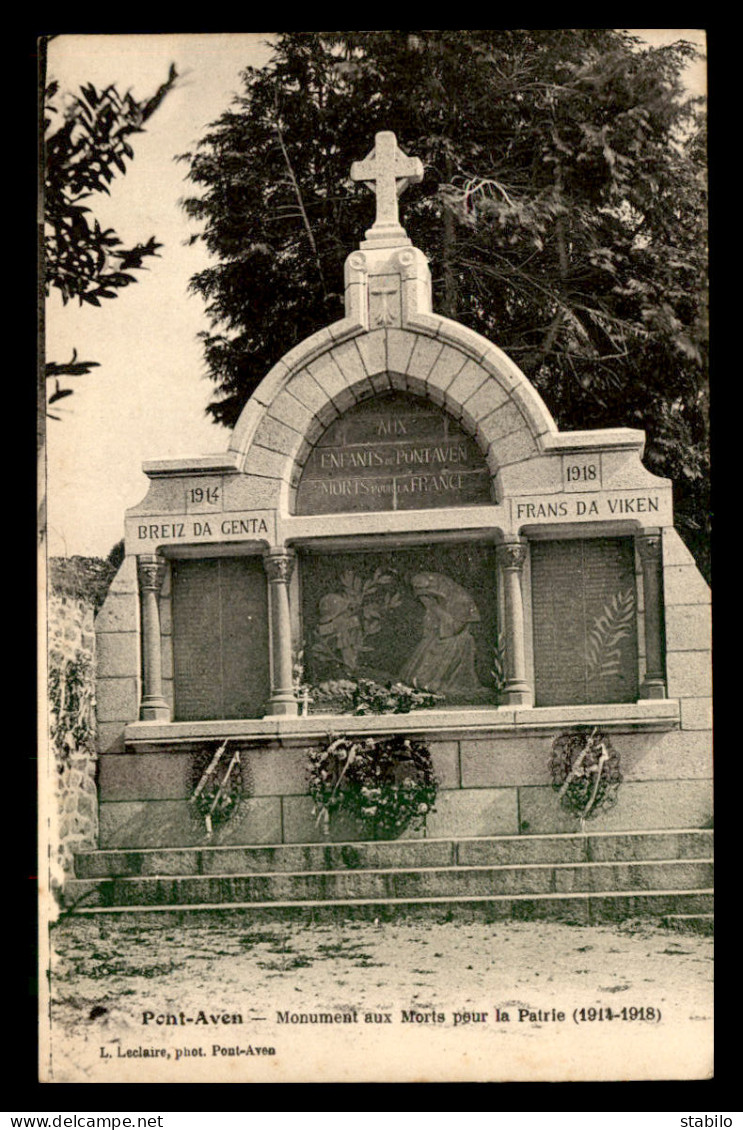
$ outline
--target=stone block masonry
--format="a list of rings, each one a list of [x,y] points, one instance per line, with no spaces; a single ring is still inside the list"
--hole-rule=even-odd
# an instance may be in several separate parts
[[[663,530],[663,560],[666,660],[669,697],[679,699],[682,730],[707,731],[711,749],[712,706],[711,621],[711,598],[710,589],[699,572],[690,553],[675,530]]]
[[[424,829],[408,831],[407,838],[518,836],[578,832],[579,820],[563,810],[551,782],[549,767],[552,743],[564,727],[557,723],[533,729],[525,718],[524,732],[470,731],[442,740],[438,731],[417,734],[429,744],[439,785],[438,802]],[[621,762],[622,782],[617,806],[591,820],[592,831],[618,831],[709,827],[712,815],[710,734],[702,730],[678,731],[670,720],[659,730],[636,729],[618,718],[604,722]],[[127,849],[198,845],[205,843],[205,828],[188,803],[199,742],[178,745],[149,741],[124,753],[101,754],[101,847]],[[242,758],[250,781],[250,791],[234,820],[219,829],[210,844],[267,844],[327,842],[307,789],[307,742],[296,738],[284,741],[253,742],[243,746]],[[330,841],[358,839],[358,829],[351,824],[335,821]],[[358,718],[352,721],[373,730],[375,720]]]
[[[52,884],[66,885],[74,872],[74,856],[79,852],[96,848],[99,840],[98,769],[96,742],[101,750],[123,746],[124,723],[130,720],[129,703],[124,703],[125,714],[114,709],[112,720],[96,722],[96,696],[106,698],[107,687],[112,690],[111,703],[120,699],[119,690],[137,682],[136,673],[139,668],[139,642],[138,599],[132,558],[126,558],[117,573],[115,564],[96,558],[77,557],[49,560],[50,591],[47,610],[49,690],[50,775],[53,785],[49,813],[56,856],[52,861]],[[101,667],[110,678],[96,688],[96,675]]]
[[[62,883],[73,874],[74,853],[95,848],[98,840],[98,804],[96,786],[96,771],[94,701],[95,657],[94,608],[92,599],[51,593],[48,605],[50,706],[49,713],[51,767],[55,788],[50,815],[56,833],[51,840],[56,846],[56,858],[52,860],[53,871],[52,882]]]

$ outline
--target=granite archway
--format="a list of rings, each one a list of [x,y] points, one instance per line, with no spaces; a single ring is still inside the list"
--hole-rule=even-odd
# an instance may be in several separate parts
[[[293,513],[296,486],[310,451],[328,426],[352,406],[388,391],[408,392],[443,408],[474,440],[486,460],[493,479],[494,497],[499,500],[507,491],[504,468],[545,455],[557,429],[545,403],[521,371],[497,347],[478,334],[444,317],[428,314],[410,321],[404,328],[368,330],[359,325],[348,326],[349,318],[307,339],[283,358],[268,374],[242,412],[229,445],[242,472],[276,480],[277,495],[284,513]]]

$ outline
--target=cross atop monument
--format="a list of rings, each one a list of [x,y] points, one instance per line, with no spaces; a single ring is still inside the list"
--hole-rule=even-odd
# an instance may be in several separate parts
[[[364,182],[376,196],[376,218],[372,228],[365,233],[368,240],[376,243],[381,240],[399,242],[403,240],[409,242],[399,221],[398,198],[409,184],[420,182],[423,178],[423,166],[420,159],[407,157],[398,147],[395,134],[389,130],[375,134],[375,147],[363,161],[353,162],[350,174],[352,180]]]

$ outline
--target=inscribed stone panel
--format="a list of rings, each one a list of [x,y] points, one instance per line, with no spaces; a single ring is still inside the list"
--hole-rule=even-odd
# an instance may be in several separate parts
[[[417,397],[398,392],[380,396],[353,407],[325,431],[306,462],[297,492],[297,514],[416,509],[490,503],[490,474],[478,447],[453,418],[437,406]]]
[[[633,540],[628,538],[597,538],[533,543],[531,551],[536,706],[548,706],[583,703],[628,702],[636,700],[638,692],[636,610]]]
[[[344,678],[368,678],[384,684],[399,681],[444,695],[444,703],[494,704],[493,655],[497,636],[494,552],[491,547],[469,545],[435,546],[384,552],[361,552],[327,555],[304,555],[300,568],[307,676],[313,684]]]
[[[177,720],[199,720],[259,717],[269,696],[267,599],[265,576],[260,558],[242,557],[177,561],[173,563],[173,639],[175,694],[175,715]]]

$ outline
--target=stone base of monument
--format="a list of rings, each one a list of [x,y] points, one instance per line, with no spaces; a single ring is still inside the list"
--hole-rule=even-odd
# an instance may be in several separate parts
[[[553,918],[584,923],[612,921],[635,917],[705,919],[712,911],[711,831],[695,829],[616,834],[606,833],[446,838],[343,843],[93,851],[77,855],[77,878],[66,887],[67,904],[79,914],[146,911],[243,910],[263,919],[292,917],[305,920],[413,917],[420,913],[427,918]]]

